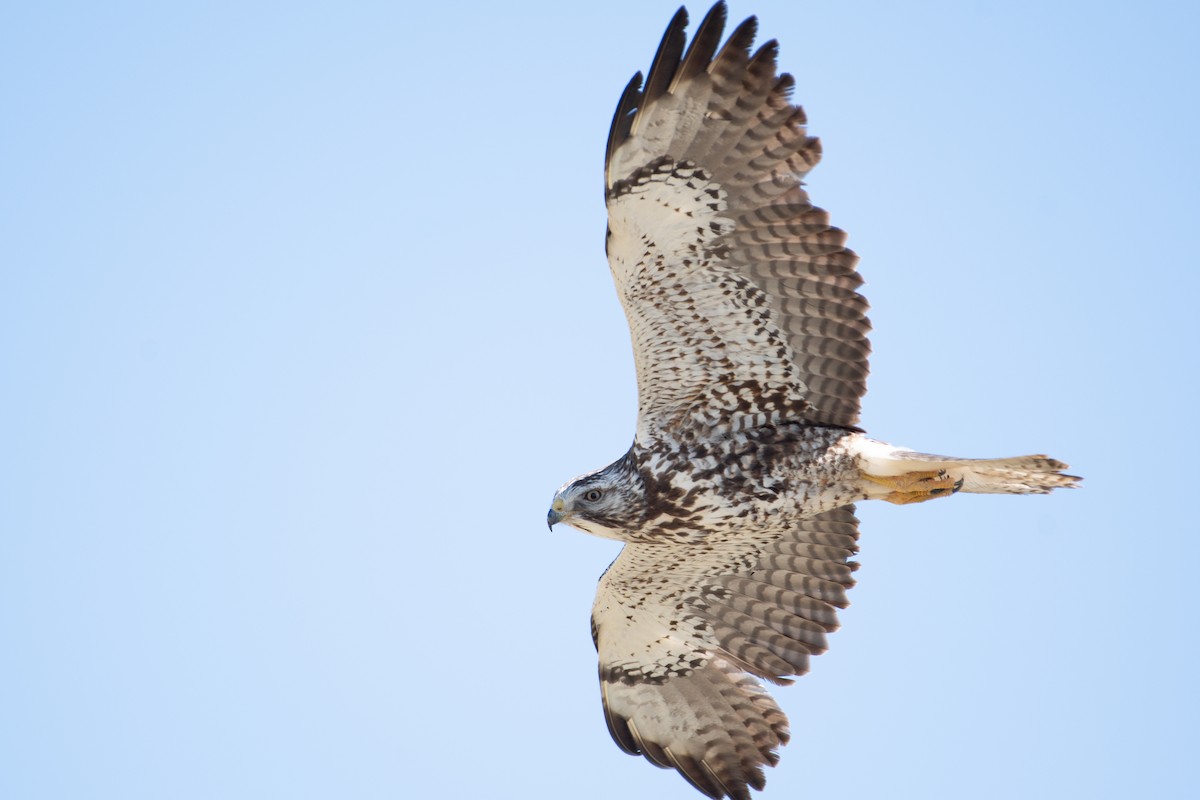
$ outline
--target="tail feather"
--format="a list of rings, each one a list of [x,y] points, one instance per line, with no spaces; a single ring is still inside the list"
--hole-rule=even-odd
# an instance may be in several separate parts
[[[1016,494],[1046,494],[1057,488],[1071,488],[1076,486],[1082,478],[1064,473],[1068,464],[1043,455],[1032,455],[993,459],[968,459],[902,451],[895,456],[902,460],[920,463],[922,469],[945,470],[952,478],[963,481],[959,491],[975,493]]]
[[[943,471],[957,481],[962,481],[958,491],[978,493],[1019,494],[1046,494],[1057,488],[1075,487],[1081,479],[1063,472],[1069,465],[1044,455],[1035,455],[990,459],[969,459],[922,453],[864,438],[858,448],[863,473],[879,476],[899,476],[914,472]]]

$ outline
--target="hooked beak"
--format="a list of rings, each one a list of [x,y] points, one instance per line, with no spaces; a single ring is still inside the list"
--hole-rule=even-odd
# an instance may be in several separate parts
[[[563,520],[566,516],[563,511],[564,505],[562,499],[556,499],[553,503],[547,515],[547,520],[548,528],[552,531],[553,525]]]

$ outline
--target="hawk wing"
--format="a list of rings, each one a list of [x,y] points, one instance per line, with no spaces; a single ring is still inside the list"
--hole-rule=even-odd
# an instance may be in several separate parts
[[[820,159],[819,141],[805,134],[803,110],[789,101],[794,78],[776,74],[777,42],[769,41],[750,55],[757,24],[753,17],[740,24],[718,53],[726,12],[720,2],[707,15],[684,53],[686,13],[681,7],[667,29],[644,85],[636,74],[620,98],[610,133],[606,158],[606,192],[609,220],[607,248],[610,265],[631,329],[639,387],[638,441],[643,444],[692,426],[720,431],[755,426],[785,417],[847,427],[856,425],[867,372],[867,303],[855,290],[863,283],[854,268],[858,257],[845,247],[845,232],[830,226],[827,213],[811,204],[800,180]]]
[[[826,650],[826,633],[837,629],[836,609],[847,606],[846,593],[857,565],[847,559],[857,551],[857,522],[852,505],[806,519],[794,530],[707,538],[703,544],[627,544],[601,579],[592,617],[605,715],[612,737],[626,753],[643,755],[658,766],[675,768],[700,791],[713,798],[749,799],[749,787],[764,788],[762,765],[777,763],[776,749],[788,741],[787,718],[752,674],[779,683],[807,671],[808,657]]]

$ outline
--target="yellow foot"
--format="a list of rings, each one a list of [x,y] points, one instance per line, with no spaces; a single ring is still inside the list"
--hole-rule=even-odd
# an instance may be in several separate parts
[[[911,472],[895,476],[876,476],[864,473],[862,477],[872,482],[893,490],[881,499],[896,504],[907,504],[925,501],[957,492],[962,486],[962,480],[954,480],[943,470],[937,471]]]

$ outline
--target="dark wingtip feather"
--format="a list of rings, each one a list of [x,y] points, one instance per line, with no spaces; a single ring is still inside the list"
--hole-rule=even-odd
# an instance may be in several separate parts
[[[794,76],[790,73],[785,72],[780,74],[776,84],[775,91],[779,93],[784,97],[790,100],[793,95],[796,83]],[[804,124],[807,118],[802,115],[799,124]],[[799,114],[803,115],[803,109],[797,106],[796,109]]]
[[[748,55],[757,33],[758,22],[756,16],[750,16],[735,28],[714,60],[719,61],[726,57],[726,54],[736,50]]]
[[[632,720],[626,720],[626,724],[637,746],[636,752],[640,753],[652,763],[663,769],[677,768],[666,749],[654,742],[642,736]]]
[[[600,681],[605,721],[612,738],[622,751],[631,755],[637,755],[641,753],[634,735],[625,721],[613,712],[607,700],[607,685],[602,673]]]
[[[664,34],[649,71],[641,105],[643,109],[665,94],[672,81],[679,66],[686,39],[685,31],[688,20],[687,9],[681,6],[673,17]]]
[[[751,60],[753,62],[765,61],[773,67],[777,66],[779,51],[779,42],[775,39],[770,39],[762,44],[754,54]]]
[[[673,754],[668,747],[664,752],[670,759],[672,765],[686,781],[703,794],[715,800],[721,800],[726,794],[724,786],[713,780],[714,776],[702,767],[695,759],[683,754]]]
[[[727,19],[727,7],[723,0],[712,6],[702,21],[695,33],[669,90],[673,92],[676,86],[681,82],[692,79],[707,69],[718,47]]]
[[[639,107],[641,96],[642,74],[639,70],[630,80],[623,91],[614,114],[607,143],[605,160],[606,170],[606,189],[612,185],[611,177],[608,173],[608,166],[616,149],[629,138],[634,116],[635,109]]]

